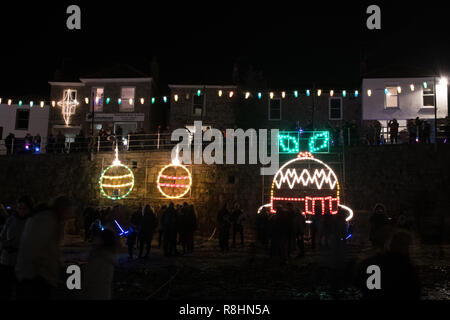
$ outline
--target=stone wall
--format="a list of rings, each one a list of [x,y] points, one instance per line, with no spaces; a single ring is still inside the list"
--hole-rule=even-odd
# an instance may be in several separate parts
[[[345,151],[345,170],[338,170],[339,164],[332,165],[339,177],[343,192],[343,203],[354,209],[356,218],[359,211],[370,212],[375,204],[382,202],[393,216],[403,213],[416,219],[424,228],[423,232],[434,233],[449,226],[449,197],[450,189],[448,185],[450,150],[450,146],[440,145],[437,154],[431,145],[404,146],[356,147]],[[63,193],[73,197],[77,204],[79,213],[88,205],[110,205],[119,204],[128,208],[127,214],[142,204],[159,205],[170,202],[160,194],[156,187],[156,177],[161,168],[170,162],[170,152],[154,152],[141,153],[131,152],[120,155],[121,161],[131,167],[135,176],[135,188],[126,199],[113,201],[101,196],[98,185],[98,180],[103,169],[112,163],[113,153],[98,154],[89,159],[88,155],[74,154],[67,155],[53,154],[4,156],[0,157],[0,201],[12,203],[22,194],[30,194],[38,201],[47,201],[59,194]],[[186,201],[195,205],[200,224],[205,233],[210,232],[214,226],[217,212],[224,201],[238,201],[247,212],[254,213],[261,204],[268,202],[267,186],[263,197],[263,181],[265,186],[270,184],[272,177],[267,176],[263,179],[259,172],[259,165],[192,165],[187,167],[192,172],[193,182],[192,190],[186,198],[172,201],[179,203]],[[285,159],[279,159],[283,164]]]

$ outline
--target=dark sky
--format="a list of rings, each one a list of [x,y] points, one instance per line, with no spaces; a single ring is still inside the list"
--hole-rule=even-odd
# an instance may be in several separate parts
[[[6,5],[5,0],[0,3],[1,50],[0,55],[0,96],[16,97],[33,95],[48,96],[49,88],[47,81],[52,80],[54,71],[64,65],[68,73],[88,73],[115,63],[127,63],[147,73],[152,57],[157,55],[162,83],[191,82],[231,82],[232,66],[237,61],[242,69],[251,64],[264,75],[272,86],[317,82],[327,84],[359,84],[361,57],[365,57],[370,70],[398,63],[431,68],[443,73],[447,72],[450,58],[449,29],[444,2],[423,2],[397,1],[393,4],[381,2],[358,2],[338,1],[331,2],[313,1],[308,4],[304,1],[288,2],[279,1],[265,2],[261,1],[244,5],[244,1],[237,2],[211,1],[207,2],[141,1],[127,1],[53,2],[35,1],[29,4],[18,2]],[[82,10],[82,31],[70,31],[66,29],[66,7],[71,4],[79,4]],[[366,7],[374,3],[382,9],[382,31],[369,31],[366,27]]]

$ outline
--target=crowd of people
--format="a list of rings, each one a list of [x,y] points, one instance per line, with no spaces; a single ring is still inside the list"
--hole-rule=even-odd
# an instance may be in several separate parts
[[[385,133],[382,132],[382,126],[380,122],[375,120],[368,122],[366,130],[365,144],[371,145],[392,144],[398,144],[402,143],[407,144],[431,144],[433,134],[432,129],[431,120],[417,118],[408,120],[407,119],[406,126],[407,127],[401,128],[398,120],[394,118],[389,121],[387,125],[387,129]],[[445,123],[441,126],[442,136],[439,142],[447,143],[447,140],[450,136],[450,121],[447,116]]]
[[[197,219],[194,206],[186,203],[176,205],[172,202],[155,209],[149,205],[143,205],[129,216],[123,216],[123,208],[119,206],[100,208],[87,207],[83,214],[85,240],[91,249],[83,273],[83,290],[85,299],[111,299],[114,273],[121,236],[126,238],[129,260],[149,258],[153,240],[158,233],[157,245],[167,257],[182,254],[188,254],[194,252],[194,233],[197,228]],[[49,203],[35,204],[30,196],[21,196],[14,207],[0,205],[0,300],[50,298],[56,287],[63,281],[60,269],[60,248],[65,222],[75,217],[74,203],[66,196],[61,196]],[[226,202],[217,213],[218,244],[222,253],[228,252],[232,241],[231,247],[236,247],[237,241],[244,247],[244,220],[255,221],[257,241],[273,257],[279,259],[281,265],[290,264],[292,252],[297,251],[297,258],[305,256],[305,247],[309,244],[310,250],[324,250],[328,256],[333,274],[333,285],[342,281],[347,240],[352,236],[352,230],[346,220],[346,212],[340,209],[335,215],[322,214],[317,207],[314,215],[306,217],[290,202],[276,208],[276,215],[263,208],[252,220],[237,203],[231,206]],[[366,298],[394,298],[398,295],[414,299],[420,297],[420,286],[415,268],[409,256],[411,222],[402,215],[395,220],[389,217],[384,206],[377,203],[370,219],[369,238],[377,253],[361,262],[357,273],[356,282]],[[383,294],[368,290],[364,281],[368,278],[364,268],[370,264],[382,264],[385,279],[390,279]]]
[[[185,202],[181,205],[172,203],[168,205],[162,205],[159,209],[154,209],[151,205],[147,205],[140,207],[133,213],[129,219],[124,219],[120,213],[119,206],[95,209],[91,207],[86,208],[83,215],[84,221],[85,237],[85,241],[92,241],[102,230],[107,229],[118,232],[118,225],[125,229],[120,233],[126,238],[126,242],[128,249],[128,254],[130,261],[136,257],[134,251],[137,247],[139,251],[138,259],[147,259],[150,253],[153,239],[155,234],[158,234],[158,247],[163,248],[165,256],[169,256],[181,254],[192,253],[194,249],[194,233],[197,228],[197,219],[194,207]],[[182,247],[178,251],[178,245]]]
[[[405,128],[401,128],[396,118],[389,121],[385,133],[380,122],[376,120],[367,121],[363,127],[358,127],[356,121],[346,121],[340,124],[328,124],[314,129],[311,123],[301,128],[299,122],[291,128],[285,128],[285,130],[306,131],[330,131],[330,146],[352,146],[361,144],[368,145],[396,144],[403,143],[415,144],[420,143],[429,144],[433,135],[430,120],[418,118],[408,120]],[[133,151],[171,148],[175,144],[170,140],[171,132],[169,127],[164,128],[158,127],[154,133],[146,133],[143,128],[139,128],[134,131],[128,131],[125,135],[122,126],[118,125],[114,129],[110,127],[102,127],[94,137],[87,135],[81,130],[70,142],[66,142],[66,136],[60,131],[54,136],[51,132],[46,139],[45,148],[46,153],[69,153],[99,151],[111,151],[117,144],[120,149]],[[28,153],[41,153],[41,137],[38,133],[33,137],[29,133],[23,138],[16,138],[13,133],[9,133],[4,141],[7,154]],[[441,134],[440,142],[447,143],[450,133],[450,121],[448,116],[440,127]],[[223,129],[224,138],[227,134]]]
[[[344,244],[348,236],[351,232],[345,218],[345,213],[340,209],[336,215],[322,215],[317,206],[316,210],[316,214],[311,216],[311,220],[308,220],[309,228],[307,230],[307,222],[305,216],[292,203],[288,203],[275,209],[277,214],[271,214],[268,208],[263,208],[257,216],[256,224],[257,238],[260,244],[265,248],[270,251],[271,256],[279,256],[282,265],[287,264],[292,253],[297,249],[298,251],[297,257],[303,257],[305,253],[305,241],[307,237],[310,241],[312,250],[319,248],[331,248],[335,249]]]
[[[216,229],[218,230],[219,247],[223,253],[229,251],[230,232],[232,235],[232,247],[236,247],[236,238],[238,234],[240,237],[240,242],[241,246],[244,246],[244,229],[243,222],[247,219],[245,214],[238,203],[234,203],[234,207],[230,208],[228,203],[225,203],[219,211],[217,217],[217,225]]]

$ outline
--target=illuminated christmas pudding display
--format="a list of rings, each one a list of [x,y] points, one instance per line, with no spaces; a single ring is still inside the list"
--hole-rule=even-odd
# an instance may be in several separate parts
[[[324,214],[337,214],[340,207],[348,212],[347,222],[353,217],[352,209],[340,204],[340,188],[338,178],[332,169],[325,163],[317,159],[309,152],[302,152],[298,154],[297,158],[289,161],[282,166],[275,175],[271,187],[270,202],[267,206],[271,213],[276,213],[277,208],[281,205],[291,203],[305,215]]]
[[[177,161],[173,161],[172,163],[164,167],[159,173],[157,179],[157,186],[160,192],[167,198],[172,199],[181,198],[187,194],[190,190],[192,183],[192,177],[190,171],[183,165]]]
[[[112,200],[117,200],[122,199],[126,197],[130,194],[133,189],[134,185],[134,175],[131,169],[125,165],[121,163],[118,159],[118,151],[116,146],[116,157],[112,165],[107,167],[102,173],[99,180],[100,190],[102,195]]]

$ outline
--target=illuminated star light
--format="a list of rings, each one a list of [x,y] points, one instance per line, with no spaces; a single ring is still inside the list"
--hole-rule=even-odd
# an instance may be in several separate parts
[[[72,92],[74,91],[69,89],[64,92],[64,96],[62,100],[58,102],[58,106],[62,107],[62,113],[66,126],[70,125],[70,121],[71,115],[75,114],[75,110],[78,105],[78,103],[76,99],[72,98]]]

